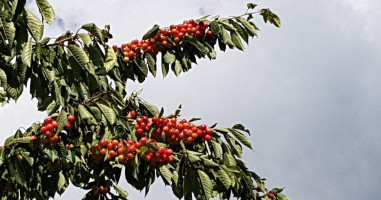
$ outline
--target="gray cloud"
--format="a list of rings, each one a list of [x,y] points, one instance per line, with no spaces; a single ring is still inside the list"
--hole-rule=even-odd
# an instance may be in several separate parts
[[[159,106],[165,107],[168,112],[174,111],[180,103],[184,106],[183,117],[202,117],[204,122],[211,123],[218,122],[222,126],[230,126],[240,121],[253,131],[252,141],[255,146],[255,151],[246,150],[245,157],[252,168],[268,180],[269,186],[286,186],[285,192],[293,199],[307,199],[311,200],[330,199],[356,200],[361,199],[376,199],[380,194],[381,174],[377,172],[381,166],[380,130],[381,108],[381,87],[378,83],[381,72],[381,43],[378,37],[381,28],[379,24],[381,3],[375,0],[366,0],[302,1],[291,0],[287,1],[261,1],[257,4],[268,7],[277,12],[282,19],[283,27],[279,30],[262,24],[259,39],[251,40],[246,52],[228,51],[224,53],[219,52],[217,61],[203,61],[190,72],[177,78],[172,75],[165,79],[153,78],[142,84],[131,83],[129,91],[145,88],[142,97]],[[90,4],[86,1],[53,1],[58,16],[64,20],[64,28],[74,30],[81,24],[93,21],[100,25],[111,24],[115,39],[110,43],[120,43],[140,36],[155,23],[165,25],[180,22],[184,19],[201,16],[200,11],[212,14],[231,15],[243,12],[246,2],[218,0],[206,1],[112,1],[108,2],[95,0]],[[37,119],[42,119],[44,114],[35,112],[36,101],[30,102],[28,95],[24,95],[17,104],[8,105],[0,110],[0,126],[3,127],[1,141],[20,126],[27,126]],[[161,181],[156,181],[146,199],[175,199],[168,187],[164,187]],[[84,192],[71,187],[60,199],[78,198]],[[143,195],[133,189],[122,180],[124,187],[128,188],[132,199],[142,199]],[[47,35],[56,35],[62,33],[61,27],[52,26],[48,31]],[[98,8],[102,8],[102,13],[98,12]]]

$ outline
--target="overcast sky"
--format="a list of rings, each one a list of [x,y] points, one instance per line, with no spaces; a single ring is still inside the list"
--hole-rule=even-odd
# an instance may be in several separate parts
[[[169,113],[175,110],[180,103],[183,107],[183,118],[202,117],[204,122],[211,124],[218,121],[220,126],[228,127],[240,122],[246,125],[254,133],[251,137],[256,151],[246,150],[244,155],[252,169],[267,179],[268,187],[286,186],[285,193],[295,200],[303,199],[312,200],[338,200],[378,199],[381,194],[381,83],[381,43],[379,38],[381,30],[381,2],[377,0],[333,0],[329,1],[264,0],[255,2],[261,6],[269,7],[280,16],[282,23],[281,29],[259,23],[261,29],[259,38],[251,41],[245,52],[234,51],[220,52],[216,61],[203,61],[189,72],[176,79],[173,74],[163,80],[160,76],[156,79],[150,78],[143,84],[130,83],[128,91],[144,88],[142,97],[158,106],[163,106]],[[119,44],[141,37],[153,24],[168,25],[181,22],[186,19],[197,18],[207,14],[219,14],[224,17],[244,13],[247,1],[235,0],[163,0],[159,1],[135,0],[91,0],[51,0],[58,19],[55,25],[46,27],[46,36],[57,36],[68,30],[76,31],[83,23],[94,22],[101,27],[109,23],[114,37],[110,44]],[[1,143],[19,127],[27,127],[36,120],[42,120],[46,115],[36,111],[36,101],[31,101],[29,94],[25,93],[16,104],[12,103],[0,109]],[[167,200],[176,200],[169,189],[159,179],[153,186],[146,199]],[[71,187],[64,195],[55,199],[78,199],[85,192]],[[143,199],[144,194],[141,194],[122,181],[122,186],[128,189],[131,200]]]

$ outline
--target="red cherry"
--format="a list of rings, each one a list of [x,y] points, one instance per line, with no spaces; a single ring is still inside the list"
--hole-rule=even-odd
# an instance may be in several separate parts
[[[206,134],[212,135],[211,134],[213,133],[213,129],[209,128],[206,129]]]
[[[46,137],[52,137],[53,136],[52,132],[48,131],[46,131],[45,134]]]
[[[207,32],[208,37],[209,36],[213,36],[215,34],[210,30],[208,31]]]
[[[71,123],[74,123],[75,121],[75,117],[73,115],[69,115],[68,117],[68,121]]]
[[[53,120],[52,118],[49,118],[45,119],[44,123],[45,121],[45,124],[50,124],[54,121]]]
[[[192,137],[188,137],[187,140],[188,143],[192,143],[193,142],[193,138]]]
[[[112,145],[115,147],[118,146],[119,142],[119,141],[115,139],[115,140],[112,141]]]
[[[54,128],[52,124],[50,123],[46,125],[47,130],[53,132],[54,130]]]
[[[145,131],[141,128],[140,128],[136,130],[136,132],[138,135],[142,135],[144,132]]]
[[[108,154],[112,157],[116,156],[116,152],[114,150],[110,150]]]
[[[174,160],[173,156],[169,156],[167,159],[169,163],[173,162]]]
[[[203,124],[199,126],[200,129],[204,130],[208,127],[204,124]]]
[[[108,149],[110,150],[114,149],[114,147],[112,143],[108,143],[107,146]]]
[[[127,154],[127,155],[129,159],[130,159],[134,158],[134,154],[130,153]]]
[[[73,126],[71,123],[67,123],[65,126],[65,127],[67,130],[71,130]]]
[[[42,126],[41,128],[41,132],[44,133],[48,130],[47,129],[46,126]]]
[[[212,136],[210,135],[205,135],[204,138],[206,141],[210,141],[212,138]]]
[[[129,113],[134,117],[136,116],[136,110],[135,112],[134,110]]]
[[[124,149],[122,148],[118,148],[118,151],[117,151],[119,155],[123,154],[124,153]]]
[[[61,138],[57,135],[54,135],[53,137],[54,141],[53,139],[54,143],[58,143],[60,139]]]
[[[53,121],[52,124],[54,128],[56,128],[60,125],[55,121]]]
[[[158,153],[161,154],[167,153],[166,152],[166,151],[164,147],[159,147],[158,149]]]
[[[136,149],[134,145],[132,145],[128,147],[128,149],[130,152],[134,152]]]
[[[37,136],[34,135],[30,137],[30,140],[33,141],[37,139]]]
[[[275,195],[272,193],[268,193],[267,196],[268,198],[273,199],[275,198]]]
[[[117,45],[113,45],[112,47],[114,51],[117,51],[118,47]]]
[[[146,144],[147,140],[147,138],[146,137],[142,137],[140,140],[140,143],[144,145]]]
[[[105,150],[104,148],[100,150],[100,154],[103,155],[107,154],[106,153],[106,148]]]
[[[171,149],[167,149],[166,152],[167,155],[172,155],[173,154],[173,150]]]
[[[119,162],[123,161],[124,159],[124,155],[119,155],[118,158]]]

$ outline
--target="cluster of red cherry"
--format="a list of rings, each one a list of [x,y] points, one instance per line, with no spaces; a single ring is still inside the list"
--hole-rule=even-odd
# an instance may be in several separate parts
[[[43,133],[45,137],[41,139],[42,144],[44,144],[48,143],[53,145],[58,143],[60,139],[60,138],[55,132],[59,125],[53,118],[47,118],[46,120],[45,118],[43,125],[42,124],[41,129],[42,135]]]
[[[123,52],[124,58],[123,57],[124,62],[128,62],[138,55],[142,52],[148,53],[154,56],[158,53],[166,49],[170,49],[176,46],[185,44],[184,36],[188,35],[200,40],[206,36],[210,37],[214,35],[213,31],[209,28],[209,24],[206,22],[196,22],[192,19],[188,21],[184,21],[182,24],[174,25],[170,25],[170,27],[165,29],[160,29],[157,35],[151,39],[143,40],[134,40],[130,43],[122,44],[121,51]],[[117,51],[118,47],[117,45],[113,45],[114,51]]]
[[[155,128],[153,136],[155,138],[161,138],[163,132],[164,132],[167,140],[168,144],[178,144],[182,141],[188,143],[192,143],[198,140],[205,141],[210,141],[212,138],[213,129],[209,128],[204,124],[197,126],[195,124],[188,122],[184,119],[180,120],[179,122],[177,118],[171,118],[170,120],[153,117],[151,121],[155,124]]]
[[[53,145],[57,144],[60,140],[60,136],[59,135],[55,133],[59,125],[57,121],[56,121],[52,118],[48,118],[46,119],[45,119],[43,124],[41,127],[41,132],[45,137],[44,136],[41,140],[42,144],[48,144],[46,143]],[[67,118],[68,122],[65,127],[70,130],[71,129],[75,120],[75,118],[73,115],[69,115]],[[73,145],[66,145],[66,148],[69,149],[73,148]],[[32,135],[31,140],[35,140],[37,137]]]
[[[155,117],[150,118],[146,116],[136,117],[136,123],[135,127],[137,136],[141,137],[148,132],[151,127],[154,126],[154,129],[152,137],[159,142],[162,138],[162,133],[164,133],[168,144],[178,144],[182,141],[188,143],[192,143],[198,140],[205,141],[209,141],[212,139],[213,129],[209,128],[204,124],[197,126],[195,124],[188,122],[184,119],[180,120],[174,117],[170,119],[167,119]],[[132,111],[126,115],[127,119],[133,119],[136,115],[136,111]]]
[[[101,139],[99,143],[95,145],[91,148],[91,156],[97,164],[103,161],[105,156],[107,156],[107,159],[110,160],[117,157],[120,164],[126,164],[130,162],[136,155],[142,153],[139,147],[147,146],[147,143],[150,143],[157,147],[157,144],[155,140],[146,138],[147,137],[141,137],[138,143],[132,140],[126,140],[120,141],[116,139],[112,140],[106,139]],[[167,149],[159,147],[157,152],[150,148],[147,149],[142,156],[144,160],[153,164],[157,163],[157,162],[166,164],[173,161],[172,152],[173,154],[173,149]]]

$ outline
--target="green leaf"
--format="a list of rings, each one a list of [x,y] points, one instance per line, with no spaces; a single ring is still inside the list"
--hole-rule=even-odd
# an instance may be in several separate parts
[[[23,50],[21,56],[22,62],[26,65],[30,67],[31,66],[32,52],[32,40],[33,39],[29,38],[28,42],[23,45]]]
[[[104,39],[104,37],[100,29],[93,23],[90,23],[83,25],[81,28],[88,31],[89,32],[97,38],[103,43]]]
[[[164,54],[163,59],[166,63],[171,64],[175,62],[176,58],[175,54],[171,51],[166,51]]]
[[[162,177],[163,177],[166,182],[166,184],[171,184],[172,181],[171,180],[173,176],[173,175],[170,170],[165,166],[167,165],[163,165],[159,167],[159,170]]]
[[[236,138],[244,145],[250,148],[251,150],[252,148],[252,146],[250,140],[244,135],[238,131],[234,129],[228,129],[235,137]]]
[[[199,177],[201,181],[202,187],[204,191],[206,198],[206,199],[210,199],[212,195],[213,185],[209,177],[204,171],[198,170]]]
[[[147,53],[146,55],[145,53],[145,56],[147,60],[147,62],[149,66],[150,71],[155,78],[156,76],[156,62],[154,58],[151,56],[153,55],[151,55]]]
[[[164,79],[167,75],[169,71],[169,64],[168,64],[164,62],[162,62],[162,71],[163,77]]]
[[[172,71],[176,74],[174,75],[179,76],[179,74],[180,74],[182,70],[182,66],[180,61],[176,59],[174,64],[172,64]]]
[[[226,44],[230,46],[228,47],[233,47],[235,46],[231,39],[231,38],[224,27],[221,27],[221,33],[222,41]]]
[[[16,30],[15,26],[13,22],[8,22],[2,21],[2,19],[0,16],[0,28],[2,28],[5,34],[6,39],[10,42],[13,42],[15,35]]]
[[[79,33],[78,35],[82,40],[85,44],[86,46],[90,46],[92,44],[92,40],[89,34],[87,33]]]
[[[4,70],[0,69],[0,86],[4,87],[5,89],[7,86],[7,76]]]
[[[258,4],[251,3],[247,3],[247,8],[250,9],[254,9],[257,5]]]
[[[195,47],[203,54],[206,55],[208,52],[209,54],[209,49],[203,45],[200,41],[196,40],[194,37],[187,35],[185,35],[185,38]]]
[[[114,66],[118,66],[117,57],[116,53],[114,51],[111,47],[107,46],[106,45],[107,55],[106,53],[107,57],[106,60],[104,64],[105,69],[106,67],[106,72],[108,72],[113,69]]]
[[[127,190],[126,192],[123,188],[122,188],[118,186],[118,185],[114,183],[114,185],[113,183],[114,188],[122,198],[127,198],[128,196]]]
[[[139,105],[144,106],[142,107],[148,111],[150,116],[159,116],[159,111],[157,107],[145,101],[141,100],[139,101]]]
[[[156,36],[159,30],[160,30],[158,25],[154,25],[143,37],[142,39],[145,40],[152,38]]]
[[[25,14],[27,22],[28,29],[30,33],[37,42],[40,41],[43,35],[44,30],[44,26],[40,19],[37,18],[34,14],[27,10],[26,10]]]
[[[261,9],[260,14],[261,15],[262,15],[265,22],[265,23],[269,22],[279,28],[281,25],[281,23],[279,17],[268,9]]]
[[[65,176],[62,172],[61,170],[59,173],[59,177],[57,187],[58,191],[64,191],[66,188],[68,184],[67,183]]]
[[[111,108],[108,106],[104,104],[98,103],[97,104],[97,105],[105,116],[108,121],[111,125],[115,123],[116,121],[116,115],[112,108]]]
[[[60,133],[64,128],[67,123],[68,123],[67,118],[68,114],[67,113],[64,109],[62,109],[58,116],[56,121],[58,122],[59,126],[57,128],[56,133]]]
[[[244,49],[244,47],[242,43],[240,38],[237,33],[232,31],[231,33],[231,37],[232,41],[234,44],[238,49],[243,51]]]
[[[78,108],[79,114],[82,120],[91,120],[93,117],[91,113],[81,104],[77,106],[79,107]]]
[[[218,21],[212,21],[210,24],[211,30],[212,30],[214,34],[218,35],[220,32],[220,27],[218,23]]]
[[[238,33],[245,42],[248,43],[249,36],[244,27],[243,27],[238,23],[232,20],[233,21],[230,21],[235,28]]]
[[[252,34],[250,35],[257,35],[256,27],[251,24],[247,19],[240,17],[236,19]]]
[[[68,48],[73,55],[78,64],[85,68],[86,68],[86,64],[89,63],[89,58],[85,52],[79,47],[76,45],[68,45]]]
[[[49,24],[53,24],[55,20],[55,13],[52,7],[47,0],[36,0],[37,5],[44,20]]]
[[[205,166],[212,167],[217,167],[220,165],[211,160],[206,158],[201,158]]]
[[[229,189],[232,183],[232,182],[229,176],[223,169],[219,169],[218,171],[217,169],[217,174],[219,179],[223,184],[226,189]]]

